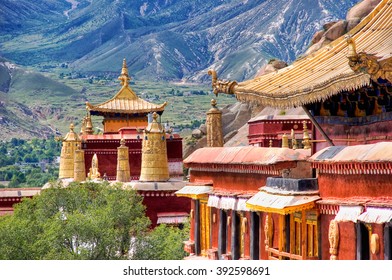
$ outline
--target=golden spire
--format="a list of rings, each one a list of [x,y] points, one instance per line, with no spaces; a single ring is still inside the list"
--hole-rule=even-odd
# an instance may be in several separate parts
[[[119,79],[122,86],[126,86],[126,88],[129,84],[130,78],[128,72],[126,61],[125,57],[123,60],[123,64],[121,74],[118,78]]]
[[[125,145],[126,141],[123,137],[120,141],[120,147],[117,148],[117,167],[116,180],[120,182],[129,182],[130,180],[130,174],[129,153],[129,148]]]
[[[292,146],[292,149],[296,150],[297,148],[298,150],[297,140],[295,138],[295,134],[294,129],[291,129]]]
[[[158,114],[154,112],[153,115],[153,119],[151,123],[150,122],[144,131],[142,145],[142,159],[141,168],[140,181],[165,181],[169,180],[169,174],[167,154],[166,139],[166,134],[164,129],[162,125],[157,121],[158,117]]]
[[[81,182],[86,180],[85,164],[84,151],[82,150],[78,147],[74,155],[74,181]]]
[[[272,148],[273,146],[273,141],[271,138],[269,141],[269,147]]]
[[[285,132],[284,135],[282,137],[282,148],[289,148],[288,137]]]
[[[304,149],[309,149],[311,148],[309,132],[308,131],[306,121],[303,121],[303,143]]]
[[[223,147],[223,139],[222,118],[222,112],[216,107],[217,103],[215,99],[211,99],[211,104],[212,108],[207,112],[206,124],[207,132],[207,147]]]
[[[91,135],[92,133],[93,135],[93,127],[90,111],[89,112],[88,107],[86,107],[87,113],[85,119],[85,134]]]
[[[74,131],[74,125],[72,122],[70,125],[70,130],[62,140],[62,146],[60,158],[59,177],[60,179],[67,178],[74,178],[74,155],[76,150],[80,148],[81,142],[79,137]]]
[[[82,123],[80,133],[80,135],[85,135],[86,121],[86,117],[84,117]]]

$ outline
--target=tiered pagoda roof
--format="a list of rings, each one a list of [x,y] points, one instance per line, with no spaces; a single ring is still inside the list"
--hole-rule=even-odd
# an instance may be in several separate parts
[[[159,112],[163,112],[167,103],[157,104],[151,103],[138,97],[134,91],[129,87],[129,80],[130,80],[126,63],[126,61],[124,58],[123,65],[121,74],[119,77],[122,87],[118,93],[114,97],[109,100],[97,105],[93,105],[88,102],[86,102],[87,109],[94,115],[103,115],[107,113],[134,114],[141,113]]]
[[[240,101],[251,101],[277,108],[287,108],[301,106],[311,103],[322,101],[343,91],[354,90],[371,84],[371,79],[384,78],[386,74],[392,75],[392,0],[382,0],[377,7],[352,30],[316,52],[296,61],[291,65],[277,71],[253,79],[238,83],[234,81],[226,81],[218,80],[215,71],[210,69],[209,73],[213,78],[213,89],[216,94],[220,92],[224,93],[235,94]],[[372,64],[380,69],[370,69],[369,65],[361,65],[355,72],[349,64],[350,50],[357,51],[359,56],[363,51],[369,58],[373,58],[378,65]]]

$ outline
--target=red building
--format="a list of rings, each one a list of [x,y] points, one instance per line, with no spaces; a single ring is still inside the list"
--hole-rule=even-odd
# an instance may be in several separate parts
[[[13,213],[13,210],[14,204],[18,203],[24,198],[30,198],[39,193],[42,190],[39,188],[8,188],[4,189],[0,189],[0,216]]]
[[[212,86],[215,93],[235,94],[237,99],[283,110],[300,106],[313,124],[312,140],[304,132],[303,142],[311,144],[311,155],[301,158],[290,156],[287,148],[263,148],[253,154],[260,159],[258,163],[247,160],[245,147],[237,148],[239,157],[233,157],[231,148],[222,148],[217,154],[213,147],[197,151],[183,162],[190,168],[190,184],[176,194],[192,198],[192,233],[184,248],[190,253],[214,258],[289,259],[369,259],[373,260],[392,259],[392,202],[392,176],[391,134],[392,120],[392,44],[388,43],[392,40],[392,0],[382,0],[358,25],[346,34],[312,54],[298,60],[288,67],[244,82],[219,80],[214,70],[209,72],[212,76]],[[249,133],[249,144],[265,146],[268,139],[275,141],[277,132],[281,133],[290,129],[290,125],[284,127],[268,122],[268,117],[251,122]],[[274,161],[284,151],[287,165],[303,166],[303,176],[295,177],[301,172],[288,172],[287,167],[279,169],[279,164]],[[295,141],[289,142],[287,135],[278,137],[284,147],[295,147]],[[265,176],[259,175],[260,165],[269,170],[281,170],[282,176],[266,171]],[[296,128],[291,127],[294,131],[292,140],[297,138]]]
[[[282,147],[282,135],[292,135],[292,129],[296,139],[302,139],[303,129],[303,122],[305,121],[310,132],[309,135],[312,139],[312,124],[308,117],[302,108],[297,108],[285,110],[267,107],[261,111],[258,115],[248,121],[249,130],[248,135],[248,139],[249,145],[264,147]]]
[[[177,196],[192,198],[191,232],[190,239],[186,246],[186,250],[190,253],[205,256],[214,259],[259,259],[260,246],[264,241],[260,239],[261,217],[258,213],[249,211],[245,202],[259,191],[257,190],[266,183],[268,176],[279,176],[282,172],[295,178],[310,177],[310,165],[305,160],[310,154],[310,150],[294,150],[286,148],[265,148],[248,146],[246,147],[219,147],[198,149],[183,162],[190,171],[190,184],[176,192]]]

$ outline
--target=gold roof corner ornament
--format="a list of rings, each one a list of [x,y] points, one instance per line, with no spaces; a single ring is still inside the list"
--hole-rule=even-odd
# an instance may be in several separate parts
[[[208,71],[208,76],[209,74],[212,78],[212,86],[213,92],[217,97],[219,93],[231,94],[235,94],[235,87],[239,84],[235,81],[232,81],[218,80],[216,71],[211,69],[209,70]]]
[[[356,45],[354,39],[350,36],[345,36],[348,48],[348,52],[347,57],[349,61],[349,65],[352,70],[357,73],[362,73],[369,74],[371,78],[375,81],[379,78],[386,79],[391,82],[392,80],[392,59],[387,59],[379,62],[380,57],[378,57],[372,54],[369,54],[365,52],[361,52],[357,53],[356,49]]]
[[[129,81],[132,79],[129,76],[126,61],[125,57],[123,60],[123,62],[121,74],[118,78],[118,80],[120,80],[121,85],[127,87],[129,85]]]

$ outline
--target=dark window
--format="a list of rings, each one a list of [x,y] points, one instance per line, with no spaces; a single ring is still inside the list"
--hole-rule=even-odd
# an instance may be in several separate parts
[[[250,212],[251,219],[250,236],[250,258],[253,260],[257,260],[259,259],[260,249],[260,217],[258,213],[256,212]]]
[[[370,258],[370,252],[369,235],[369,231],[365,224],[360,222],[356,224],[357,242],[357,260],[369,260]]]
[[[219,209],[219,229],[218,236],[219,234],[218,241],[218,254],[221,259],[221,255],[226,253],[227,239],[227,214],[225,210],[221,209]]]
[[[390,223],[389,223],[385,225],[384,230],[384,259],[387,260],[392,260],[392,224]]]

